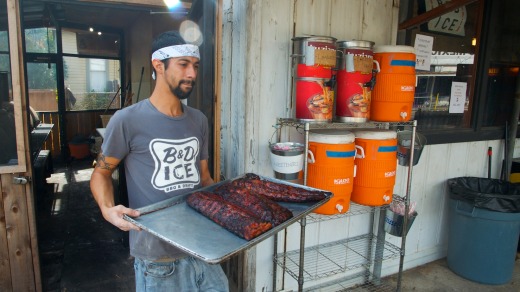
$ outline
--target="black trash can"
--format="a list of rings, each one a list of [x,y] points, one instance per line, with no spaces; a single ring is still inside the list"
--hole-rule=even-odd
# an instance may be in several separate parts
[[[461,177],[448,180],[450,197],[449,208],[449,224],[447,261],[450,269],[457,274],[467,279],[484,284],[499,285],[507,283],[512,279],[517,248],[520,235],[520,184],[514,184],[501,180],[470,177]]]

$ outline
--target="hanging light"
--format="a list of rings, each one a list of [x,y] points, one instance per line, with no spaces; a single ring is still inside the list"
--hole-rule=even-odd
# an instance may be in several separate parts
[[[92,32],[94,32],[94,28],[93,27],[89,27],[89,31]]]
[[[181,2],[178,0],[163,0],[165,4],[168,8],[169,9],[170,9],[178,5]]]
[[[96,34],[101,35],[102,35],[102,32],[100,31]]]

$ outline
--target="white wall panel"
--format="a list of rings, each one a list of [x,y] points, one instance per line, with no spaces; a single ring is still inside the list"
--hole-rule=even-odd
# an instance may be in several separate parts
[[[363,13],[360,15],[362,23],[362,29],[361,36],[364,39],[376,41],[376,45],[388,45],[392,44],[392,35],[394,35],[392,32],[394,20],[396,16],[392,0],[387,0],[383,1],[379,0],[364,0]]]
[[[331,32],[331,0],[322,0],[318,1],[314,0],[294,0],[294,36],[311,35],[317,35],[330,36]],[[274,1],[278,3],[280,1]]]
[[[332,36],[338,39],[338,41],[343,41],[357,39],[362,39],[362,28],[363,24],[359,17],[363,14],[364,5],[362,0],[353,0],[349,1],[335,0],[331,2],[333,7],[330,20],[331,24],[331,28],[330,32]]]

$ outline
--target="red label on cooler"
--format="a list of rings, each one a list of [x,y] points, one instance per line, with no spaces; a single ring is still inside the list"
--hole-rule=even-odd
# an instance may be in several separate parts
[[[370,115],[371,89],[367,84],[372,79],[372,74],[364,74],[357,72],[350,73],[343,70],[338,71],[337,84],[337,93],[336,116],[346,118],[350,117],[357,118],[369,119]]]
[[[305,78],[307,79],[302,78],[296,80],[296,119],[304,120],[328,121],[332,120],[333,112],[334,91],[324,83],[327,81],[323,79]]]

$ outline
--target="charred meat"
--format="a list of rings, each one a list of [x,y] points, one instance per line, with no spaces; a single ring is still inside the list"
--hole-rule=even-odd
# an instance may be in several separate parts
[[[191,207],[221,226],[241,237],[247,240],[250,240],[272,228],[272,224],[256,217],[247,211],[226,201],[220,196],[216,194],[208,192],[201,191],[199,192],[194,192],[187,197],[187,204]]]

